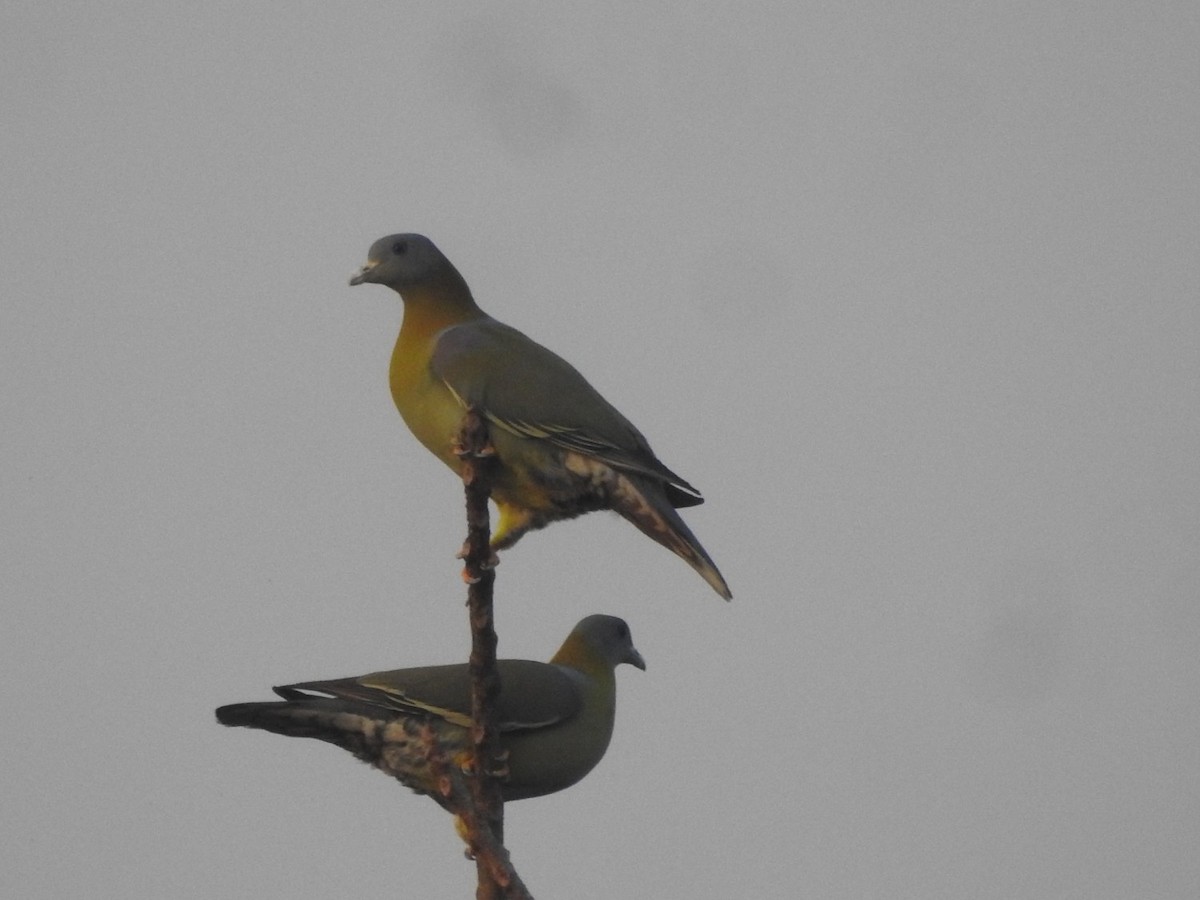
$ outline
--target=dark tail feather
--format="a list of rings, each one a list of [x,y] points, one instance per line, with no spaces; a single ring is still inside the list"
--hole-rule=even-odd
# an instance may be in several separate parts
[[[617,475],[614,509],[631,522],[645,534],[672,551],[689,563],[720,596],[727,600],[732,599],[732,594],[712,559],[676,512],[671,500],[658,483],[622,473]]]
[[[243,703],[224,706],[216,710],[217,720],[223,725],[258,729],[287,736],[313,738],[337,745],[368,761],[373,760],[378,751],[379,742],[376,725],[377,717],[364,714],[365,710],[356,710],[353,703],[323,698],[306,698],[301,700]]]

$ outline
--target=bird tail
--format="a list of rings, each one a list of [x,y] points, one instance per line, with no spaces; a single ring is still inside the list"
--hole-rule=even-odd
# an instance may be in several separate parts
[[[327,698],[305,697],[281,701],[244,703],[222,706],[216,710],[217,720],[223,725],[253,728],[287,736],[315,738],[341,747],[368,761],[378,752],[381,723],[365,709],[356,709],[354,704]]]
[[[727,600],[733,599],[727,584],[711,558],[678,514],[660,483],[626,473],[618,473],[616,480],[614,495],[614,509],[631,522],[645,534],[675,553],[691,565],[720,596]]]

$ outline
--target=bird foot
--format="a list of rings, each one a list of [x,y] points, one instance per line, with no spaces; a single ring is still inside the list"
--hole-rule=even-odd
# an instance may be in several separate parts
[[[453,817],[455,830],[458,835],[465,845],[463,849],[464,857],[470,861],[475,861],[475,855],[472,849],[472,844],[469,826],[461,815],[455,814]]]
[[[509,755],[507,751],[499,752],[493,760],[493,764],[489,770],[489,775],[497,780],[504,781],[508,779],[511,773],[508,763],[508,759]]]
[[[489,776],[499,780],[507,780],[511,773],[508,763],[509,753],[506,749],[496,753],[487,769]],[[466,752],[456,758],[455,763],[463,774],[469,777],[478,774],[478,760],[474,753]]]
[[[458,439],[452,440],[451,449],[455,456],[461,459],[472,458],[482,459],[493,457],[497,454],[493,445],[489,442],[475,450],[465,447]]]

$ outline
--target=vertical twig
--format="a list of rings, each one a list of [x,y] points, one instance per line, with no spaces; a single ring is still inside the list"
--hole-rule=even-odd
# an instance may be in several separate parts
[[[523,883],[513,868],[506,849],[496,838],[478,807],[469,780],[458,767],[450,761],[432,726],[426,721],[415,735],[424,747],[430,770],[438,786],[439,802],[456,816],[456,827],[468,845],[470,855],[476,862],[478,875],[477,898],[503,897],[507,900],[532,900]]]
[[[494,712],[501,684],[496,665],[496,639],[493,608],[494,556],[490,546],[489,503],[494,452],[489,442],[484,417],[470,408],[464,417],[457,447],[465,489],[468,533],[463,549],[464,575],[468,583],[468,605],[472,639],[470,660],[472,732],[476,770],[468,782],[473,816],[460,815],[477,861],[478,877],[477,900],[499,900],[503,897],[529,897],[503,849],[503,801],[494,768],[504,764]],[[480,825],[491,834],[479,834]]]

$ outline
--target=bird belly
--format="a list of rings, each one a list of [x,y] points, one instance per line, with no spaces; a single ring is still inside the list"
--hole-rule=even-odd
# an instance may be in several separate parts
[[[493,547],[511,546],[526,531],[542,528],[549,523],[611,506],[605,487],[613,474],[608,466],[542,440],[513,433],[497,423],[492,423],[488,433],[498,462],[494,475],[492,496],[500,512],[500,521],[493,537]],[[450,388],[430,371],[428,353],[406,340],[402,331],[391,360],[389,381],[393,400],[403,420],[420,443],[456,473],[461,473],[461,463],[454,451],[465,409]]]
[[[604,755],[611,738],[614,717],[611,706],[599,706],[564,725],[547,729],[507,734],[502,737],[502,744],[508,752],[508,778],[500,785],[506,801],[540,796],[562,790],[578,782],[594,768]]]

